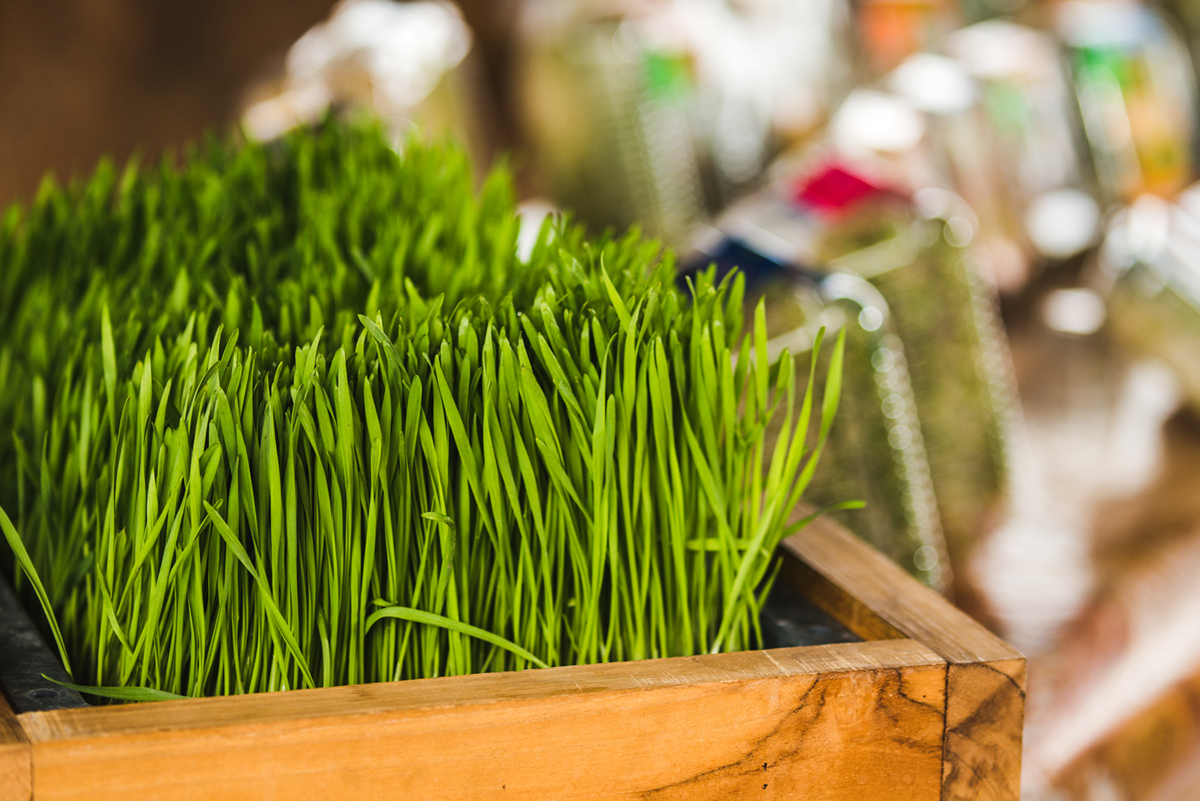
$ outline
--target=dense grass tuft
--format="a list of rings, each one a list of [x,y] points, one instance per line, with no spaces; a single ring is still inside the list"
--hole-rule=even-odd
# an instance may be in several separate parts
[[[674,288],[671,259],[635,235],[588,242],[581,229],[562,220],[544,225],[531,255],[520,259],[510,181],[498,171],[475,193],[467,160],[455,147],[411,144],[398,156],[373,124],[326,123],[265,147],[212,139],[172,164],[99,168],[89,180],[63,189],[47,184],[29,207],[8,210],[0,231],[0,523],[25,597],[42,607],[78,682],[189,695],[226,694],[743,649],[757,643],[757,614],[771,577],[771,555],[811,474],[838,401],[840,345],[822,402],[797,379],[789,357],[768,365],[762,316],[743,337],[740,283],[700,277],[689,295]],[[773,416],[788,433],[769,449],[764,435]]]

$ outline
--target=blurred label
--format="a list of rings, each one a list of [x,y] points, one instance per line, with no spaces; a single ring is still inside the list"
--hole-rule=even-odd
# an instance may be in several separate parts
[[[812,175],[801,179],[796,188],[793,199],[796,204],[810,209],[826,217],[835,217],[849,212],[865,200],[883,194],[882,189],[864,178],[838,165],[829,165]]]

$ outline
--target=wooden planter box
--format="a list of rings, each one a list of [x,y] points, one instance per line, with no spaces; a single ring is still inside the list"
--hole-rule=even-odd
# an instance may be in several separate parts
[[[267,798],[326,799],[808,799],[968,799],[1018,801],[1025,678],[1025,658],[837,525],[819,520],[783,544],[787,560],[782,576],[865,642],[207,699],[14,714],[0,695],[0,800]]]

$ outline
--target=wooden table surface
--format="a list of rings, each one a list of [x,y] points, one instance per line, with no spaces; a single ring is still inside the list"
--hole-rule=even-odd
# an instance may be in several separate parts
[[[1010,318],[1010,334],[1027,425],[1024,484],[1016,487],[1012,517],[981,547],[973,572],[994,625],[1029,657],[1030,686],[1025,743],[1023,791],[1029,801],[1190,801],[1200,797],[1200,416],[1181,408],[1173,377],[1163,367],[1115,347],[1104,330],[1084,337],[1049,330],[1038,312],[1053,284],[1035,287]]]

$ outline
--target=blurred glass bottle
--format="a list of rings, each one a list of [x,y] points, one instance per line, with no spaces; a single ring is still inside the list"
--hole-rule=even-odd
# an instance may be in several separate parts
[[[1103,199],[1110,203],[1129,203],[1145,192],[1169,198],[1184,188],[1191,179],[1196,97],[1195,76],[1189,54],[1171,19],[1141,4],[1111,0],[1068,0],[1057,8],[1057,33],[1066,44],[1075,88]]]
[[[1100,210],[1082,176],[1087,174],[1067,116],[1073,107],[1053,43],[1041,35],[1007,23],[988,22],[957,32],[946,40],[948,50],[969,52],[969,59],[922,53],[909,57],[874,87],[854,91],[833,117],[830,144],[847,157],[869,161],[893,183],[911,187],[948,187],[968,202],[973,231],[970,248],[985,276],[1001,292],[1016,293],[1044,261],[1070,258],[1090,246],[1097,238]]]
[[[794,357],[797,379],[806,383],[811,368],[812,350],[818,330],[824,326],[830,339],[844,329],[847,337],[839,413],[806,500],[819,507],[851,500],[864,501],[864,508],[828,513],[929,586],[944,592],[949,580],[949,562],[939,520],[902,345],[895,332],[886,301],[867,281],[848,273],[820,274],[798,267],[785,253],[765,253],[742,241],[717,234],[708,242],[701,242],[685,262],[684,272],[715,266],[719,273],[738,268],[747,281],[746,301],[750,308],[761,298],[765,300],[769,355],[773,362],[786,348]],[[827,338],[816,372],[818,398],[822,395],[830,351]],[[809,436],[816,437],[816,422]]]
[[[960,61],[941,55],[920,53],[910,57],[884,78],[882,84],[922,115],[925,133],[921,146],[935,166],[939,183],[950,186],[969,203],[978,222],[973,235],[973,248],[982,252],[989,275],[999,287],[1015,291],[1028,279],[1031,259],[1021,246],[1020,220],[1015,208],[1002,193],[1001,169],[1011,169],[1011,164],[996,161],[989,147],[990,125],[981,102],[981,86]]]

